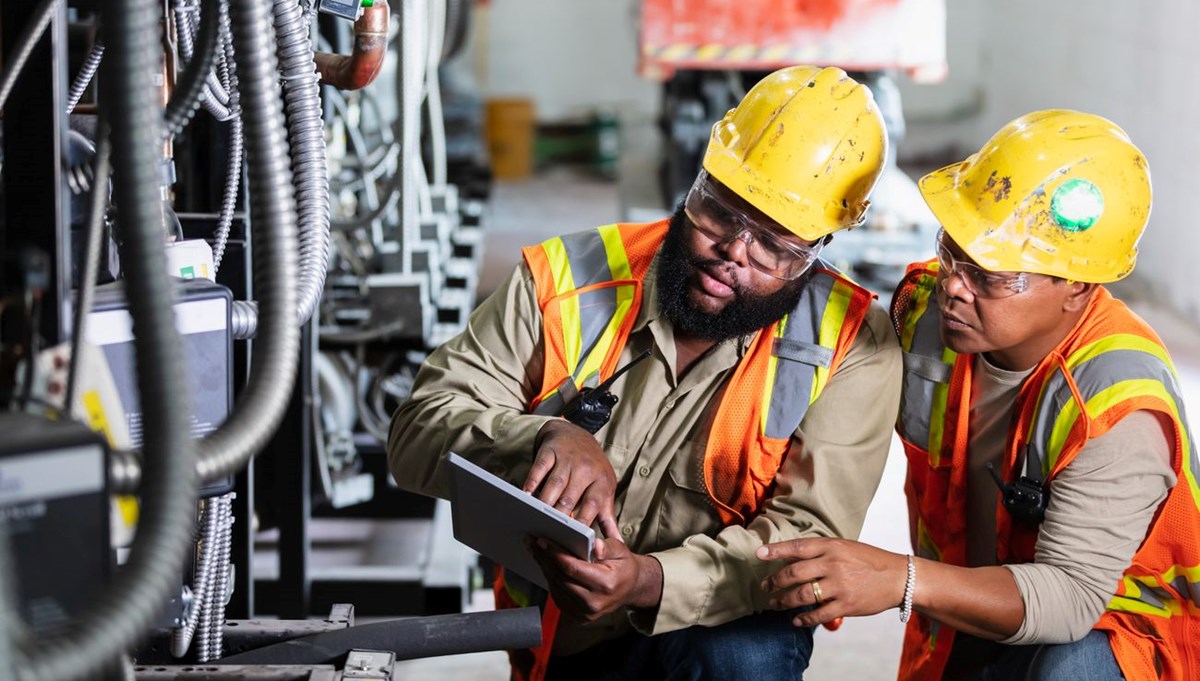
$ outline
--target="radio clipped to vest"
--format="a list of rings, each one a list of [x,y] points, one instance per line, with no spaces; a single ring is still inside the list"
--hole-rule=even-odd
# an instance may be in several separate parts
[[[593,435],[609,421],[612,411],[620,399],[608,390],[620,376],[650,355],[652,351],[646,350],[628,363],[614,372],[611,376],[593,389],[583,388],[578,397],[565,407],[562,416],[572,423],[586,430]]]
[[[1005,483],[996,471],[994,465],[989,461],[985,466],[1001,492],[1003,506],[1014,520],[1023,523],[1036,525],[1043,520],[1049,495],[1042,477],[1040,456],[1027,444],[1024,450],[1024,473],[1016,480],[1010,483]]]

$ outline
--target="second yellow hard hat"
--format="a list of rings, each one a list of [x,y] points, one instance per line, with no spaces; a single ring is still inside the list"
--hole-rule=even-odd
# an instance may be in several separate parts
[[[1150,214],[1152,194],[1148,162],[1122,129],[1100,116],[1068,110],[1048,110],[1030,113],[1008,123],[975,154],[963,161],[930,173],[918,182],[923,196],[949,236],[980,266],[993,271],[1029,271],[1077,281],[1102,283],[1123,279],[1135,266],[1138,242]]]

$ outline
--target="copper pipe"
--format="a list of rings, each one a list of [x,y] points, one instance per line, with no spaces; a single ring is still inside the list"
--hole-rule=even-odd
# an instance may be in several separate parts
[[[354,23],[354,48],[350,56],[318,52],[314,56],[317,69],[324,84],[343,90],[357,90],[370,84],[378,74],[382,66],[387,46],[387,35],[390,12],[387,0],[375,0],[373,5],[365,9],[361,17]]]

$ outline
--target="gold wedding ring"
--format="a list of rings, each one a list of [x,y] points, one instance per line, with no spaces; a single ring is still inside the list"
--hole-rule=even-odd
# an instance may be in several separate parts
[[[816,605],[817,604],[821,604],[823,600],[822,592],[818,581],[814,579],[811,583],[812,590]]]

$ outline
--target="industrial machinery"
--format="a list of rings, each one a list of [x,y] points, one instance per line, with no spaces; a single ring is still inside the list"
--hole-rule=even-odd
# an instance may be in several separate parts
[[[474,571],[471,556],[452,544],[444,508],[400,495],[388,482],[382,450],[390,410],[408,394],[413,368],[429,349],[460,330],[472,307],[486,211],[487,168],[445,124],[438,77],[466,33],[466,0],[316,0],[100,0],[6,0],[0,7],[0,151],[0,602],[0,669],[0,678],[388,679],[397,659],[534,645],[541,640],[537,612],[460,614]],[[397,542],[380,566],[334,566],[321,562],[321,536],[370,545],[384,536],[416,539],[411,563]],[[441,614],[354,626],[355,611],[383,616]]]

